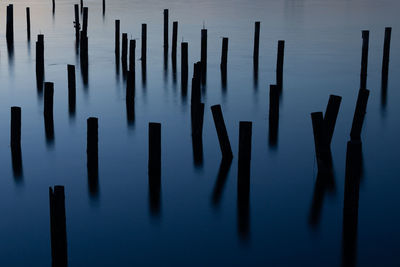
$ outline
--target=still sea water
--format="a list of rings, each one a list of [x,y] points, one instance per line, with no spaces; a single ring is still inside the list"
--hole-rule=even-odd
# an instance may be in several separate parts
[[[187,0],[149,1],[107,0],[104,17],[101,0],[83,0],[89,10],[89,64],[88,83],[84,84],[75,45],[73,5],[79,1],[57,0],[54,15],[50,0],[15,1],[0,2],[0,206],[0,266],[51,266],[51,255],[48,187],[59,184],[65,186],[69,266],[143,266],[147,265],[182,266],[339,266],[344,262],[342,250],[343,209],[346,151],[360,82],[361,30],[370,30],[368,78],[367,88],[371,91],[362,134],[363,148],[363,165],[360,186],[356,246],[352,250],[358,266],[398,266],[400,246],[399,142],[400,84],[400,21],[398,17],[399,0],[220,0]],[[206,85],[202,90],[202,100],[205,104],[203,140],[203,161],[194,163],[190,119],[190,78],[188,97],[182,97],[180,78],[180,41],[189,42],[189,79],[193,74],[193,63],[200,60],[200,32],[204,25],[208,30],[208,64]],[[325,192],[315,192],[317,170],[310,112],[325,110],[330,94],[343,96],[332,144],[334,186]],[[114,19],[121,19],[121,33],[128,33],[129,39],[137,39],[135,121],[128,124],[125,101],[126,82],[121,72],[117,75],[114,54]],[[237,172],[239,121],[253,121],[250,199],[247,218],[241,218],[237,203]],[[54,141],[46,142],[43,114],[43,97],[36,88],[35,61],[35,41],[39,32],[45,35],[45,80],[55,83],[54,104]],[[159,209],[151,209],[147,169],[148,147],[148,125],[150,121],[162,123],[162,167]],[[280,103],[278,139],[275,145],[268,140],[269,85],[275,83],[277,40],[285,40],[284,82]],[[86,119],[91,116],[99,117],[99,187],[97,192],[89,192],[86,163]],[[218,177],[221,155],[210,106],[221,104],[234,156],[227,175]],[[13,174],[9,132],[11,106],[22,107],[22,176]],[[166,69],[163,60],[163,11],[169,9],[169,42],[172,37],[172,21],[179,21],[177,72],[175,78],[172,70],[170,49]],[[381,95],[381,73],[384,33],[386,26],[393,26],[387,96]],[[77,65],[76,116],[69,116],[68,108],[67,64]],[[14,3],[14,52],[10,54],[5,40],[6,5]],[[140,58],[141,23],[147,23],[148,38],[146,80],[142,80]],[[254,21],[261,21],[259,73],[256,80],[253,71]],[[221,84],[220,64],[222,37],[229,37],[228,67],[226,88]],[[25,9],[29,5],[31,12],[31,42],[27,42]],[[245,232],[238,227],[241,220],[248,222]],[[315,201],[314,194],[323,196]]]

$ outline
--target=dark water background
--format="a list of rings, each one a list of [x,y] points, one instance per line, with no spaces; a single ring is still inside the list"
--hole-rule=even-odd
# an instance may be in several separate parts
[[[79,57],[75,53],[73,0],[58,0],[54,17],[50,0],[20,1],[0,2],[0,130],[0,266],[49,266],[51,262],[48,187],[57,184],[65,184],[69,266],[122,266],[161,265],[202,266],[210,265],[337,266],[341,264],[345,156],[359,84],[361,49],[361,30],[370,29],[368,87],[371,91],[363,133],[363,174],[360,187],[357,248],[356,253],[359,266],[399,266],[400,215],[399,174],[399,74],[400,69],[398,0],[345,0],[333,1],[311,0],[220,1],[204,0],[136,1],[108,0],[106,14],[102,17],[101,0],[84,0],[89,9],[89,84],[85,87],[80,74]],[[316,177],[316,165],[310,112],[325,110],[330,93],[343,96],[332,145],[335,180],[335,189],[324,196],[319,220],[314,225],[309,221]],[[208,31],[208,75],[203,97],[205,108],[203,140],[204,161],[202,166],[194,166],[190,126],[190,93],[186,102],[181,97],[180,72],[180,40],[189,42],[189,77],[192,77],[192,64],[200,59],[200,31],[204,23]],[[121,19],[121,31],[137,39],[136,60],[136,113],[134,125],[127,125],[124,80],[115,70],[114,49],[114,19]],[[253,120],[249,229],[247,234],[239,234],[237,204],[237,160],[239,120]],[[160,213],[150,212],[147,170],[147,134],[149,121],[162,122],[162,176]],[[55,141],[52,145],[46,144],[43,115],[43,98],[37,94],[35,71],[35,41],[37,33],[44,33],[46,80],[55,83],[54,106]],[[235,158],[231,167],[219,202],[213,203],[212,198],[221,159],[217,137],[209,106],[221,103]],[[268,142],[269,84],[275,83],[276,46],[279,39],[285,39],[284,87],[281,99],[278,144],[272,148]],[[99,116],[99,193],[95,196],[89,194],[86,164],[86,119],[90,116]],[[10,109],[12,105],[22,106],[22,143],[23,177],[13,177],[9,139]],[[170,8],[170,42],[173,20],[179,20],[177,82],[173,80],[170,57],[167,72],[163,65],[163,8]],[[393,26],[387,102],[382,104],[380,74],[385,26]],[[77,107],[75,119],[68,116],[67,63],[77,66]],[[8,3],[14,3],[14,55],[8,54],[5,38],[5,10]],[[147,83],[144,87],[141,79],[140,50],[141,23],[148,23]],[[252,55],[255,20],[261,21],[260,60],[258,83],[253,78]],[[228,79],[226,91],[222,89],[219,65],[221,52],[222,36],[229,37]],[[27,43],[25,13],[26,6],[31,6],[32,42]]]

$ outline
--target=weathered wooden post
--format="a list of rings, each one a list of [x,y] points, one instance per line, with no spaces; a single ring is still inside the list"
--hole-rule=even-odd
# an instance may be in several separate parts
[[[188,75],[188,43],[186,42],[182,42],[181,45],[181,79],[182,89],[187,89]]]
[[[202,29],[201,32],[201,64],[202,80],[202,84],[205,84],[206,80],[207,62],[207,29]]]
[[[329,100],[324,117],[324,125],[327,136],[327,141],[329,146],[330,146],[334,131],[337,118],[342,98],[342,97],[335,95],[330,95]]]
[[[174,20],[173,25],[172,43],[172,61],[176,63],[177,52],[177,48],[178,30],[178,22]]]
[[[223,117],[222,110],[220,105],[215,105],[211,107],[213,117],[219,141],[221,151],[223,158],[227,159],[231,159],[233,156],[229,139],[225,124]]]
[[[75,66],[73,65],[67,65],[68,83],[68,95],[69,111],[70,115],[74,115],[75,114],[76,104],[76,85]]]
[[[31,30],[30,15],[30,9],[28,6],[26,9],[27,28],[27,37],[28,41],[30,41],[31,35]]]
[[[363,32],[362,30],[362,40],[363,38],[362,47],[362,51],[361,66],[360,85],[360,89],[367,89],[366,84],[367,86],[367,77],[368,59],[369,39],[369,32],[368,30],[364,30]]]
[[[116,57],[118,60],[119,62],[120,48],[120,20],[115,20],[115,53]]]
[[[21,108],[19,107],[14,106],[12,107],[11,108],[11,136],[10,141],[11,147],[20,147],[21,145]]]
[[[142,43],[141,50],[141,56],[142,64],[144,63],[145,65],[147,58],[147,24],[142,24],[141,45]]]
[[[54,186],[54,191],[50,186],[49,189],[50,215],[50,225],[51,239],[52,261],[52,266],[56,267],[67,267],[68,263],[67,244],[66,221],[65,203],[65,199],[64,186]]]
[[[389,61],[390,53],[391,33],[392,29],[391,27],[387,27],[385,28],[384,47],[383,51],[382,70],[382,89],[385,90],[386,90],[388,81]]]
[[[87,120],[87,150],[86,148],[87,156],[87,165],[89,185],[89,189],[92,195],[97,194],[98,190],[98,118],[94,117],[89,117]]]
[[[79,10],[79,6],[80,5],[76,4],[74,6],[75,19],[74,23],[75,31],[76,41],[77,45],[79,43],[80,35],[80,27]]]
[[[280,89],[275,85],[270,85],[269,100],[269,144],[271,147],[275,147],[277,143],[278,136],[279,118],[279,103]]]
[[[278,43],[278,49],[277,62],[276,79],[277,85],[280,90],[282,90],[283,86],[283,71],[284,57],[284,53],[285,41],[283,40],[279,40]]]
[[[260,23],[258,20],[256,23],[255,21],[255,26],[254,41],[253,58],[253,60],[254,66],[258,66],[259,58],[259,47],[260,29]]]
[[[129,70],[131,71],[135,71],[135,60],[136,40],[132,39],[134,40],[130,40],[129,47]]]
[[[14,22],[13,17],[14,19],[13,12],[13,4],[9,4],[6,9],[7,14],[6,23],[6,37],[7,43],[8,45],[12,45],[14,41]]]
[[[161,173],[161,125],[160,123],[150,122],[149,125],[149,149],[148,170],[149,176],[157,176],[159,177]]]
[[[168,33],[169,15],[169,11],[168,9],[164,9],[164,49],[168,49]]]
[[[222,71],[225,72],[226,72],[227,68],[228,50],[228,38],[224,37],[222,43],[221,63],[220,66]]]
[[[367,104],[369,96],[369,90],[365,89],[360,89],[358,95],[355,111],[352,124],[351,132],[350,134],[351,140],[361,140],[361,132],[366,112]]]
[[[250,193],[250,177],[251,155],[252,129],[252,122],[248,121],[241,121],[239,125],[239,144],[238,167],[237,199],[238,223],[238,229],[239,237],[245,241],[248,237],[249,231],[249,215]]]

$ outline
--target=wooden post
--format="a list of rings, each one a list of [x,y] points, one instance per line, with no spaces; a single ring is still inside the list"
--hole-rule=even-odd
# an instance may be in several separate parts
[[[55,0],[52,0],[52,11],[54,15],[55,12]]]
[[[69,112],[71,115],[75,114],[76,102],[76,85],[75,66],[73,65],[67,65],[68,81],[68,96],[69,108]]]
[[[392,29],[391,27],[387,27],[385,28],[384,47],[383,51],[382,70],[382,89],[386,90],[387,86],[388,77],[389,65],[390,48],[391,38],[391,33]]]
[[[369,39],[369,32],[368,30],[364,30],[363,32],[362,30],[362,40],[363,38],[362,47],[362,53],[361,66],[360,85],[360,89],[368,89],[366,88],[367,82],[367,75],[368,59]]]
[[[283,71],[284,57],[284,53],[285,41],[283,40],[279,40],[278,43],[278,49],[277,62],[276,79],[277,85],[280,90],[282,90],[283,86]]]
[[[129,70],[131,71],[135,71],[135,54],[136,44],[136,40],[132,39],[134,40],[130,40],[129,49]]]
[[[201,60],[202,82],[204,85],[205,81],[207,66],[207,29],[202,29],[201,32]]]
[[[132,103],[134,102],[135,92],[135,70],[133,69],[134,70],[129,70],[127,73],[127,78],[126,95],[126,99],[127,103]]]
[[[330,95],[329,100],[324,117],[324,125],[326,132],[328,145],[330,146],[334,131],[337,118],[342,98],[342,97],[334,95]]]
[[[84,7],[83,10],[83,25],[82,30],[85,37],[88,37],[87,33],[89,32],[87,32],[88,26],[88,7]]]
[[[10,141],[11,147],[20,147],[21,145],[21,108],[19,107],[14,106],[12,107],[11,108],[11,137]]]
[[[211,107],[214,122],[218,136],[221,151],[223,158],[227,159],[231,159],[233,156],[230,143],[222,113],[221,106],[219,105],[215,105]]]
[[[352,125],[350,137],[351,137],[351,140],[361,140],[361,132],[366,112],[367,104],[369,96],[369,90],[365,89],[360,89],[359,92],[358,96],[354,115]]]
[[[249,214],[250,192],[250,175],[251,153],[252,127],[252,122],[248,121],[241,121],[239,125],[239,144],[238,167],[237,199],[238,223],[238,229],[239,237],[244,240],[248,239],[249,229]]]
[[[173,62],[175,61],[176,63],[177,52],[177,48],[178,30],[178,23],[179,22],[175,21],[173,23],[173,27],[172,44],[172,56]]]
[[[7,42],[9,45],[13,44],[14,40],[14,31],[13,8],[13,4],[9,4],[7,7],[7,11],[6,26],[6,38]]]
[[[115,52],[116,56],[118,59],[119,61],[120,49],[120,20],[115,20]]]
[[[227,67],[228,51],[228,38],[224,37],[222,43],[221,63],[220,65],[221,69],[221,70],[226,72]]]
[[[76,4],[74,6],[75,19],[74,23],[76,39],[76,42],[79,43],[80,35],[80,27],[79,10],[79,6],[80,5]]]
[[[269,102],[269,143],[272,147],[276,146],[277,142],[278,135],[279,113],[279,103],[280,89],[275,85],[270,85]]]
[[[41,91],[42,90],[44,75],[44,35],[40,34],[39,34],[37,38],[38,39],[36,43],[36,72],[38,87],[40,90]]]
[[[160,176],[161,170],[161,124],[159,123],[150,122],[149,125],[149,149],[148,170],[149,176]]]
[[[200,71],[201,67],[201,63],[199,62],[198,62],[194,64],[194,76],[192,79],[192,86],[191,99],[191,103],[192,105],[197,104],[201,102],[201,89],[200,84],[201,78]]]
[[[142,43],[141,50],[141,57],[142,63],[146,63],[147,57],[147,24],[142,24],[142,35],[141,33],[142,38],[141,43]]]
[[[164,48],[167,49],[168,47],[168,29],[169,15],[169,11],[168,9],[164,9]]]
[[[328,137],[326,128],[324,124],[323,116],[322,112],[313,112],[311,114],[313,130],[316,155],[318,168],[318,172],[326,173],[330,170],[331,160],[331,155],[330,148],[328,142]]]
[[[126,64],[127,60],[128,44],[128,37],[127,33],[123,33],[122,36],[122,56],[121,58],[122,62]]]
[[[256,23],[255,21],[255,26],[254,43],[253,58],[253,62],[255,66],[257,65],[258,67],[259,55],[259,47],[260,29],[260,23],[258,20]]]
[[[89,184],[89,188],[91,193],[96,194],[98,189],[97,190],[98,184],[98,118],[94,117],[87,118],[87,150],[86,148],[87,156],[87,164]]]
[[[192,136],[192,140],[193,152],[194,162],[195,166],[197,166],[201,167],[203,164],[203,148],[202,137],[204,117],[204,107],[205,107],[204,103],[199,102],[197,103],[192,103],[191,108],[191,118]]]
[[[83,8],[84,8],[83,4],[83,0],[80,0],[80,5],[81,13],[83,13]]]
[[[54,186],[54,191],[50,186],[49,189],[50,215],[51,242],[52,254],[52,266],[56,266],[65,267],[68,265],[67,244],[66,222],[65,201],[64,186]]]
[[[182,85],[186,85],[188,80],[188,43],[186,42],[182,42],[181,45],[181,81]]]
[[[26,9],[27,28],[27,37],[28,41],[30,41],[31,35],[31,30],[30,15],[30,9],[28,6]]]
[[[44,116],[47,117],[52,118],[53,116],[53,106],[54,88],[54,83],[50,82],[45,82],[44,95]]]
[[[103,17],[105,15],[106,7],[106,5],[105,0],[103,0],[102,5]]]

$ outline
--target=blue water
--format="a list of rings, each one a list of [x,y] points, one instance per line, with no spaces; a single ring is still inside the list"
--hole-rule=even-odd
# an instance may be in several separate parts
[[[148,1],[108,0],[104,18],[100,0],[84,0],[89,9],[89,83],[84,85],[75,49],[73,0],[57,0],[54,16],[48,0],[21,1],[0,2],[0,85],[0,215],[0,266],[51,266],[51,255],[48,187],[58,184],[65,185],[69,266],[140,266],[151,265],[174,266],[338,266],[342,264],[342,227],[346,150],[359,86],[361,51],[361,30],[370,29],[368,87],[371,91],[362,135],[363,147],[363,173],[360,186],[356,256],[358,266],[398,266],[400,208],[398,155],[400,80],[400,38],[397,0],[380,0],[324,1],[320,0]],[[317,170],[310,112],[325,111],[330,93],[343,96],[332,144],[335,186],[323,199],[320,216],[314,225],[309,222]],[[200,59],[200,33],[203,23],[208,30],[208,60],[207,81],[202,100],[205,104],[203,140],[204,162],[194,165],[190,121],[190,85],[186,102],[181,95],[180,72],[180,41],[189,42],[189,77],[192,77],[193,63]],[[125,82],[121,74],[116,74],[114,54],[114,19],[121,19],[121,30],[137,40],[135,123],[127,125],[125,101]],[[249,219],[248,232],[238,232],[237,172],[239,121],[253,121]],[[54,104],[55,143],[46,143],[43,114],[43,98],[36,90],[35,59],[35,40],[38,33],[45,34],[45,79],[55,83]],[[162,123],[162,164],[160,212],[150,211],[147,169],[148,124],[151,120]],[[216,204],[212,198],[220,165],[221,155],[210,108],[213,104],[221,104],[234,156],[220,199]],[[284,84],[280,104],[278,140],[276,147],[268,144],[269,85],[275,83],[277,40],[285,40]],[[89,194],[86,163],[86,119],[91,116],[99,117],[99,189],[97,194]],[[10,108],[13,104],[22,107],[22,142],[23,177],[14,177],[9,142]],[[169,49],[168,70],[163,69],[163,8],[168,8],[170,15],[170,43],[172,36],[172,21],[179,21],[177,79],[174,83]],[[384,29],[387,25],[393,27],[392,35],[387,104],[382,106],[381,85],[381,69]],[[69,117],[68,110],[67,64],[75,64],[77,69],[76,117]],[[14,3],[14,55],[8,53],[5,37],[5,10],[8,3]],[[148,52],[146,85],[142,82],[140,58],[141,23],[148,23]],[[254,81],[252,56],[254,23],[261,20],[259,78]],[[229,37],[227,89],[223,91],[220,74],[221,37]],[[25,13],[27,5],[31,8],[32,40],[27,43]]]

